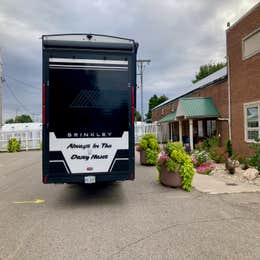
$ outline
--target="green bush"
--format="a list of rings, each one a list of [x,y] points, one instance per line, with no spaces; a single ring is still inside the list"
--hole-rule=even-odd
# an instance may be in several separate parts
[[[221,147],[215,146],[217,147],[213,147],[212,150],[211,148],[209,153],[211,158],[211,159],[215,161],[217,163],[221,163],[225,162],[226,158],[226,155],[224,151]]]
[[[13,138],[12,138],[10,139],[9,140],[7,146],[8,153],[9,152],[19,152],[21,147],[19,140],[18,142],[17,139]]]
[[[160,151],[160,147],[154,134],[146,134],[144,135],[143,135],[140,141],[140,148],[146,152],[146,163],[152,165],[156,165],[158,154]]]
[[[166,150],[168,154],[169,154],[173,153],[171,152],[175,150],[184,152],[184,148],[182,144],[179,142],[168,142],[166,145]]]
[[[229,157],[231,157],[233,153],[232,149],[232,145],[231,140],[227,140],[226,145],[226,153],[227,153]]]
[[[220,141],[219,137],[213,136],[215,137],[208,138],[203,141],[202,141],[195,145],[195,148],[200,151],[205,151],[209,152],[212,149],[216,147],[220,146]]]
[[[195,167],[197,167],[201,165],[202,164],[206,163],[210,161],[210,157],[208,152],[204,151],[202,151],[194,150],[191,156],[192,161]]]
[[[257,170],[260,171],[260,139],[255,139],[256,143],[252,144],[252,148],[255,150],[255,154],[250,158],[249,162],[250,166],[256,167]]]
[[[207,139],[208,141],[209,150],[215,148],[215,147],[219,147],[220,145],[220,141],[219,137],[215,136]]]

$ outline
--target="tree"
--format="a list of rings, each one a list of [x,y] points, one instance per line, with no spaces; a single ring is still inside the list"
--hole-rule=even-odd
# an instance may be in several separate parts
[[[166,95],[163,95],[159,97],[157,95],[153,95],[149,100],[149,102],[148,113],[146,115],[147,119],[151,119],[152,115],[152,109],[165,101],[168,100],[168,97],[164,96]]]
[[[8,119],[4,122],[7,124],[15,123],[14,119],[12,118]]]
[[[141,121],[142,119],[141,115],[139,111],[135,111],[135,120],[137,121]]]
[[[33,121],[30,115],[27,115],[23,114],[19,116],[14,117],[16,118],[15,119],[11,118],[12,119],[8,119],[4,122],[7,124],[14,123],[26,123],[33,122]]]
[[[213,62],[200,66],[200,68],[199,72],[195,75],[195,79],[191,81],[193,82],[191,83],[195,83],[200,80],[215,72],[220,69],[226,66],[226,63],[221,62],[217,63],[214,63]]]
[[[33,122],[33,121],[30,115],[27,115],[23,114],[19,116],[16,116],[15,119],[15,123],[26,123]]]

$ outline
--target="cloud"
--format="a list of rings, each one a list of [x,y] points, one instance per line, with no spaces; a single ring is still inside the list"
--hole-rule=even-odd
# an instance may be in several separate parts
[[[2,50],[4,63],[4,73],[9,84],[21,102],[33,113],[39,114],[41,110],[41,40],[39,39],[42,34],[88,32],[122,36],[132,38],[138,41],[140,45],[138,57],[152,59],[151,64],[146,67],[144,78],[145,111],[147,108],[147,103],[150,96],[154,94],[165,94],[169,97],[181,91],[183,87],[189,85],[200,65],[213,61],[224,61],[225,55],[225,33],[226,23],[235,21],[257,2],[257,0],[227,1],[222,0],[174,1],[137,0],[129,1],[112,0],[108,1],[103,0],[91,1],[80,0],[75,2],[58,0],[54,1],[49,0],[43,1],[23,0],[19,1],[11,0],[1,0],[0,21],[0,46]],[[18,104],[6,86],[4,86],[4,118],[15,115],[17,108],[21,114],[24,109]],[[35,89],[26,86],[11,78],[17,79],[27,83]],[[140,109],[140,96],[138,96],[138,109]]]

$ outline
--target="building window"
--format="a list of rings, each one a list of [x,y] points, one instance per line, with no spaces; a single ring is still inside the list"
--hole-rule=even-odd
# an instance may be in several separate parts
[[[161,115],[164,115],[164,108],[162,108],[161,113]]]
[[[204,137],[203,125],[203,121],[201,120],[199,120],[198,123],[198,136],[200,137]]]
[[[171,106],[171,112],[172,112],[176,111],[174,109],[174,103],[172,103]]]
[[[207,135],[208,137],[215,136],[216,134],[216,120],[207,120]]]
[[[253,142],[255,139],[260,137],[260,101],[257,101],[259,102],[245,104],[244,107],[245,127],[245,141],[249,142]]]
[[[245,37],[242,41],[242,45],[243,59],[245,59],[249,58],[254,55],[260,52],[260,28],[258,28],[258,29],[254,31]]]

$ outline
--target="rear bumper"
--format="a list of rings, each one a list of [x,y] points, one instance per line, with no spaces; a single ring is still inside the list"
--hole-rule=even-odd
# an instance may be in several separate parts
[[[120,175],[116,174],[116,175],[111,174],[85,175],[78,175],[70,174],[72,175],[60,176],[44,176],[42,182],[45,184],[49,184],[54,183],[59,184],[70,183],[68,184],[77,183],[84,183],[84,177],[87,176],[95,176],[96,178],[96,183],[105,182],[115,181],[134,180],[134,174],[132,175],[128,175],[124,174]]]

